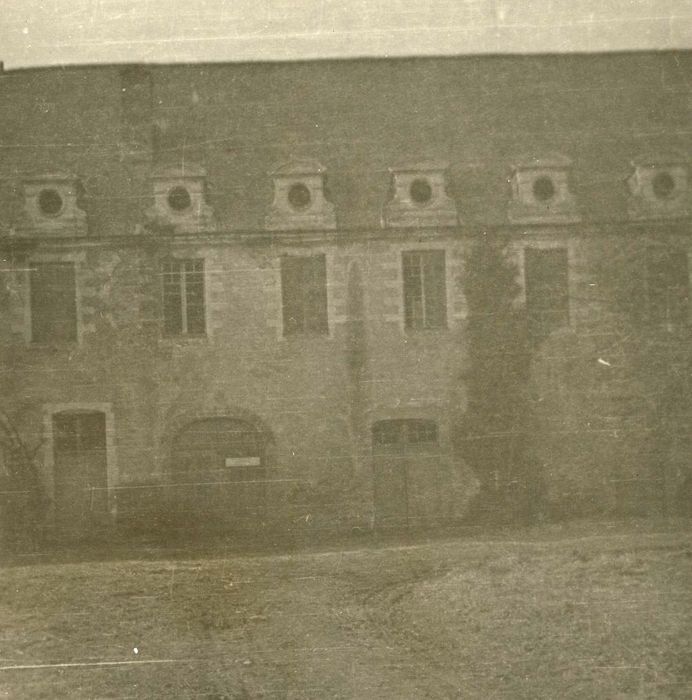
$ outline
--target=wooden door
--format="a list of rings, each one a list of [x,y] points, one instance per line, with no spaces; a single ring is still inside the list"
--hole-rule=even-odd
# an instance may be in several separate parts
[[[431,484],[433,496],[435,481],[431,479],[435,464],[438,441],[437,423],[428,419],[391,419],[378,422],[373,425],[373,488],[376,527],[385,528],[403,528],[415,523],[430,509],[423,501],[431,502]]]
[[[374,456],[373,462],[374,474],[374,489],[375,523],[378,528],[399,528],[406,527],[408,523],[408,465],[406,457],[399,451],[392,449],[386,451],[378,450]]]
[[[71,412],[56,414],[53,418],[54,440],[54,496],[56,527],[64,533],[86,534],[97,524],[105,522],[108,513],[107,468],[105,415],[100,412]]]

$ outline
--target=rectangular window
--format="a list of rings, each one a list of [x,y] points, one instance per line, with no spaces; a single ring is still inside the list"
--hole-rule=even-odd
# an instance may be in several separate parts
[[[527,313],[530,333],[535,337],[545,336],[554,330],[569,325],[568,257],[566,248],[541,249],[527,248],[525,252],[525,276]]]
[[[31,341],[38,343],[61,342],[73,342],[77,340],[77,320],[75,271],[73,263],[35,263],[31,265],[30,282],[31,328]]]
[[[445,253],[442,249],[428,251],[408,251],[403,253],[404,311],[406,329],[428,329],[445,328],[447,323]]]
[[[328,333],[326,262],[325,254],[307,257],[283,256],[281,260],[281,276],[284,335],[303,333]]]
[[[202,260],[169,260],[162,263],[164,334],[169,335],[204,335],[206,331],[205,317],[204,264]]]
[[[649,249],[647,259],[647,309],[650,322],[664,326],[669,330],[687,323],[689,312],[689,277],[688,258],[685,251]]]

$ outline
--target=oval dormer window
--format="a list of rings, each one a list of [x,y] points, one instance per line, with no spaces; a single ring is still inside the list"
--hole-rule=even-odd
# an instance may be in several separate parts
[[[186,211],[191,205],[191,198],[189,192],[185,187],[178,186],[171,189],[168,194],[167,200],[170,207],[173,211],[180,212]]]
[[[39,208],[42,214],[46,216],[55,216],[59,215],[63,208],[63,199],[57,190],[53,189],[45,189],[40,192],[38,199]]]
[[[654,195],[659,199],[667,199],[671,197],[675,189],[675,182],[670,173],[663,171],[655,175],[652,182],[652,187]]]
[[[306,185],[302,183],[295,183],[289,188],[288,195],[288,200],[291,206],[296,210],[304,210],[310,205],[311,199],[311,195],[310,191]]]
[[[555,195],[555,188],[552,178],[545,176],[540,176],[533,182],[533,192],[535,199],[541,202],[546,202],[552,199]]]
[[[424,205],[429,203],[432,198],[432,189],[428,180],[424,178],[417,178],[411,183],[410,192],[411,200],[419,205]]]

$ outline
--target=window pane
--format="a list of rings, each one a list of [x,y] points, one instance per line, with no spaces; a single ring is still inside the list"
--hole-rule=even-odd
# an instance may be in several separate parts
[[[526,248],[525,253],[525,272],[527,312],[530,330],[534,336],[545,336],[553,330],[569,324],[568,267],[567,252],[565,248],[553,249],[538,249]]]
[[[328,333],[327,309],[326,264],[325,255],[305,259],[305,266],[306,277],[304,282],[305,298],[305,312],[304,316],[305,324],[305,330],[317,333]]]
[[[163,276],[163,298],[164,332],[168,335],[181,334],[183,329],[182,320],[182,283],[180,271],[180,263],[177,261],[167,261],[162,264]]]
[[[282,302],[283,306],[283,318],[284,336],[302,331],[304,327],[304,310],[302,296],[302,272],[301,259],[296,257],[284,256],[281,261]]]
[[[74,267],[73,263],[43,263],[32,265],[30,297],[31,301],[32,337],[33,342],[68,342],[77,340],[76,305],[76,291]]]
[[[424,267],[425,323],[425,328],[441,328],[446,326],[446,282],[445,259],[444,251],[431,251],[425,254]]]
[[[284,256],[281,261],[282,301],[283,307],[284,335],[301,332],[326,333],[328,329],[326,271],[326,259],[324,255],[307,257]]]
[[[168,335],[188,334],[193,335],[202,335],[206,332],[205,315],[204,260],[169,260],[162,263],[163,297],[164,332]]]
[[[424,326],[423,300],[423,285],[420,254],[413,252],[404,252],[403,257],[404,299],[405,328],[419,329]]]
[[[446,284],[445,251],[409,251],[403,253],[404,303],[405,327],[413,329],[429,329],[446,327]]]
[[[185,280],[186,294],[187,302],[186,306],[187,320],[187,333],[192,334],[203,335],[205,331],[204,282],[204,276],[199,262],[195,262],[191,268],[196,271],[187,272]]]
[[[689,311],[689,278],[688,259],[685,251],[651,249],[648,255],[647,275],[648,309],[649,317],[652,322],[664,324],[671,326],[678,326],[687,323]]]

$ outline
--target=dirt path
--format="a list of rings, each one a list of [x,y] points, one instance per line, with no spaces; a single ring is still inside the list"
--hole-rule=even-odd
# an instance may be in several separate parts
[[[636,535],[553,542],[454,542],[342,552],[174,561],[131,561],[24,566],[2,570],[0,582],[0,697],[55,698],[315,698],[608,697],[683,697],[692,688],[691,639],[692,618],[690,537],[685,533],[646,536]],[[629,665],[635,671],[597,670]]]
[[[435,697],[418,688],[419,669],[414,657],[402,649],[389,647],[372,629],[372,623],[341,577],[338,556],[312,560],[308,557],[225,561],[51,566],[8,570],[3,577],[2,601],[13,601],[2,609],[2,667],[23,667],[0,672],[0,689],[8,697],[257,697],[370,698]]]

